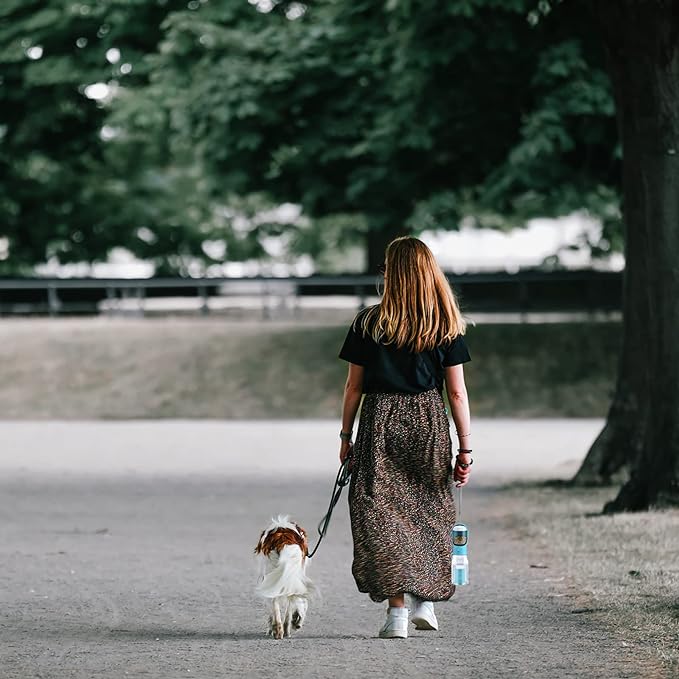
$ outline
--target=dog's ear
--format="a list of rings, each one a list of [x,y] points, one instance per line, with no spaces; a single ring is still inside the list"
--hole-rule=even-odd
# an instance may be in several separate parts
[[[308,545],[308,539],[307,534],[304,528],[302,528],[299,524],[295,523],[297,529],[302,538],[302,545],[301,545],[304,556],[308,557],[309,552]]]
[[[261,553],[262,549],[263,541],[264,535],[265,537],[266,530],[263,530],[261,534],[257,545],[255,548],[254,553],[256,554]]]

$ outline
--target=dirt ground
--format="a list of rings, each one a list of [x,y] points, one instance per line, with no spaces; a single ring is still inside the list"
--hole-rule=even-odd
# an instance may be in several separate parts
[[[471,584],[437,609],[441,629],[437,632],[414,632],[406,641],[376,639],[384,608],[357,592],[350,573],[351,541],[345,497],[337,508],[329,534],[309,569],[321,590],[323,599],[312,605],[306,627],[292,638],[278,642],[264,636],[265,608],[252,594],[255,577],[252,548],[271,515],[289,512],[312,533],[325,510],[334,476],[334,435],[329,453],[324,431],[307,430],[297,423],[297,440],[308,439],[307,453],[316,448],[319,462],[304,469],[287,461],[296,457],[288,434],[270,424],[249,448],[239,432],[201,428],[201,423],[164,425],[160,422],[135,453],[146,460],[135,467],[133,448],[116,460],[113,445],[97,445],[116,436],[94,424],[71,423],[72,429],[45,429],[50,423],[23,423],[50,453],[16,443],[19,435],[0,425],[2,440],[15,442],[0,449],[0,676],[4,679],[26,678],[213,677],[456,677],[460,678],[575,677],[617,679],[664,676],[646,645],[626,643],[624,634],[606,625],[591,602],[536,541],[528,540],[520,529],[522,502],[497,489],[489,464],[478,459],[479,481],[463,493],[463,517],[470,526]],[[548,441],[564,435],[590,437],[591,431],[572,432],[563,421],[541,431]],[[263,470],[255,458],[262,447],[274,447],[278,450]],[[176,441],[194,442],[185,460],[177,464]],[[214,448],[222,449],[231,462],[215,465]],[[538,437],[526,430],[523,438],[539,451]],[[542,471],[565,469],[554,459]],[[513,473],[520,477],[525,469],[517,462]],[[163,465],[166,450],[175,462]]]

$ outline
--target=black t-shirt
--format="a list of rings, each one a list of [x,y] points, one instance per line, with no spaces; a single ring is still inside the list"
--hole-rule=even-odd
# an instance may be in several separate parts
[[[375,342],[369,333],[364,335],[360,322],[351,325],[339,355],[341,359],[364,367],[363,393],[397,392],[417,394],[436,388],[441,392],[443,388],[445,367],[457,365],[472,360],[462,335],[453,340],[432,350],[416,353],[405,348],[399,349],[394,346]]]

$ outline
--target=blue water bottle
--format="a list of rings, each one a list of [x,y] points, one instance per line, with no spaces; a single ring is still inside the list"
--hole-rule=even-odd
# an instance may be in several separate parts
[[[452,558],[451,569],[452,583],[457,586],[469,584],[469,569],[467,551],[468,533],[468,529],[465,524],[459,523],[453,527],[451,535],[452,541]]]

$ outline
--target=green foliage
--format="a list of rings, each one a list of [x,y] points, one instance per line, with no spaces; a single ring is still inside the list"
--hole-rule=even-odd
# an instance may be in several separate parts
[[[173,112],[167,130],[175,146],[191,150],[208,175],[219,178],[220,190],[240,194],[265,191],[274,201],[298,202],[313,220],[335,214],[363,214],[367,229],[457,228],[462,217],[471,215],[479,226],[510,227],[535,216],[564,215],[580,208],[610,219],[617,211],[617,161],[613,103],[598,44],[580,3],[565,3],[550,17],[550,3],[482,0],[449,3],[360,0],[349,4],[327,0],[314,3],[295,21],[284,18],[292,6],[280,4],[267,15],[242,2],[205,3],[194,11],[186,10],[169,15],[159,52],[147,60],[152,73],[150,90],[136,93],[139,98],[162,92]],[[537,11],[541,21],[528,20]]]
[[[161,270],[187,272],[189,260],[221,261],[205,252],[204,241],[225,241],[227,260],[267,256],[262,241],[283,230],[293,252],[309,252],[321,262],[327,251],[369,237],[371,267],[380,256],[384,238],[403,229],[457,228],[462,217],[472,217],[480,227],[507,228],[534,216],[561,215],[581,208],[604,218],[604,241],[592,246],[603,251],[619,245],[616,138],[612,102],[597,40],[582,4],[521,0],[457,0],[446,3],[405,0],[300,3],[233,0],[3,0],[0,17],[0,237],[9,238],[10,259],[0,263],[0,270],[16,271],[53,256],[62,261],[97,260],[118,244],[156,262]],[[250,212],[253,204],[265,210],[284,201],[302,205],[303,217],[282,227],[277,220],[264,223]],[[109,84],[111,96],[98,102],[85,96],[93,82]],[[120,50],[120,61],[106,59],[108,49]]]
[[[86,87],[95,83],[107,83],[113,90],[145,82],[141,55],[153,51],[160,35],[160,23],[167,13],[185,5],[177,0],[120,0],[69,2],[65,0],[3,1],[0,11],[0,217],[0,237],[9,240],[9,257],[0,263],[1,273],[28,272],[35,263],[55,258],[63,262],[104,259],[111,247],[130,244],[139,225],[136,215],[128,213],[125,177],[117,175],[107,156],[106,145],[101,135],[106,115],[105,104],[86,97]],[[111,47],[121,51],[120,62],[110,63],[105,56]]]

